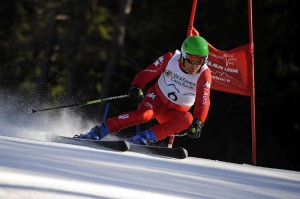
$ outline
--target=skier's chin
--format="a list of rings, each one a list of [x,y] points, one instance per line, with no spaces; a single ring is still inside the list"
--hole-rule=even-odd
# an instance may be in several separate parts
[[[190,73],[188,74],[193,75],[197,73],[198,72],[193,70],[188,72]]]

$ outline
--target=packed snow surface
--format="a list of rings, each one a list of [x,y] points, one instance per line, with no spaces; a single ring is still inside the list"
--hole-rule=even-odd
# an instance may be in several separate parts
[[[265,168],[249,165],[236,164],[190,157],[186,159],[173,159],[130,152],[118,152],[81,146],[5,136],[0,136],[0,198],[6,199],[19,198],[73,198],[152,198],[173,198],[206,198],[210,199],[261,198],[300,198],[300,173],[293,171]]]

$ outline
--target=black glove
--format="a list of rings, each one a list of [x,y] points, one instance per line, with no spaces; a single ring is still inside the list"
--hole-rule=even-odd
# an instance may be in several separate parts
[[[194,119],[192,123],[187,132],[187,135],[192,138],[199,138],[202,130],[202,127],[205,125],[198,119]]]
[[[142,89],[137,86],[131,86],[129,89],[128,94],[130,98],[135,99],[140,99],[144,97],[144,95]]]

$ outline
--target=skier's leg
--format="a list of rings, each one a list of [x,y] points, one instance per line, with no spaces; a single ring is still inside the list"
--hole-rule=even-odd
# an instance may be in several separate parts
[[[158,140],[160,140],[164,139],[169,136],[179,133],[189,128],[190,125],[192,124],[193,118],[192,114],[188,111],[171,110],[156,118],[157,120],[160,124],[153,127],[151,129],[155,134]]]

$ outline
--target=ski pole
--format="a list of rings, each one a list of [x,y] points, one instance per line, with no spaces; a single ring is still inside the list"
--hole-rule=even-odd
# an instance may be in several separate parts
[[[36,110],[33,109],[31,112],[32,113],[38,112],[51,110],[55,109],[59,109],[72,107],[76,107],[89,105],[103,102],[118,99],[129,97],[129,95],[118,95],[120,96],[116,96],[105,98],[89,101],[85,103],[79,104],[66,105],[62,106],[55,107],[42,109]]]

